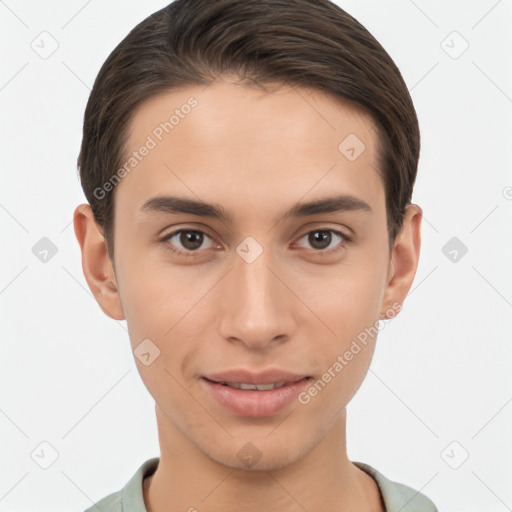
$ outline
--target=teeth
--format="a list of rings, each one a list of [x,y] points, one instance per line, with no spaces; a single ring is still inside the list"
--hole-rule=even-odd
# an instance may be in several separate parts
[[[233,388],[245,390],[257,390],[264,391],[282,387],[286,385],[286,382],[277,382],[279,383],[264,384],[260,384],[238,383],[221,383]]]

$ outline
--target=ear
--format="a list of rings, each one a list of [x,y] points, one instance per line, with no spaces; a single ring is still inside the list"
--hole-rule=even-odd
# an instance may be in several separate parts
[[[103,235],[103,231],[96,221],[91,208],[89,204],[81,204],[74,210],[74,231],[82,252],[82,267],[85,278],[90,289],[104,313],[112,319],[121,320],[125,319],[118,290],[114,269],[108,253],[106,242]]]
[[[421,231],[422,209],[417,205],[411,204],[406,207],[403,224],[400,231],[397,235],[391,253],[390,261],[388,269],[388,275],[381,313],[380,319],[391,318],[397,314],[401,308],[410,289],[414,279],[419,261],[421,242]]]

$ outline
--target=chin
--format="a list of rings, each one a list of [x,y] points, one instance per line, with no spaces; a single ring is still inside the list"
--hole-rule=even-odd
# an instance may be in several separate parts
[[[230,441],[228,446],[218,446],[216,450],[210,450],[206,452],[209,457],[218,463],[233,469],[248,471],[271,471],[284,468],[294,463],[302,457],[307,451],[305,446],[295,447],[289,444],[284,446],[283,441],[276,438],[273,443],[269,438],[264,437],[260,440],[248,441]]]

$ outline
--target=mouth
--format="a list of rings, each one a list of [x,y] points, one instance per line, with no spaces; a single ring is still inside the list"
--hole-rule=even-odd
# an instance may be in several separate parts
[[[250,417],[262,417],[275,415],[291,404],[304,387],[313,379],[310,375],[289,381],[278,381],[261,384],[259,383],[218,381],[205,377],[201,379],[210,395],[214,398],[224,407],[236,415]]]
[[[256,384],[240,382],[229,382],[215,381],[205,378],[207,380],[215,384],[219,384],[223,386],[227,386],[235,389],[250,390],[267,391],[280,388],[293,383],[297,381],[287,382],[285,381],[266,384]],[[309,378],[308,376],[304,378]]]

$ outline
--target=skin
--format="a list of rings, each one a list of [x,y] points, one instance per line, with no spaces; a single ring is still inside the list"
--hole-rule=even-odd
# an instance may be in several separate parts
[[[376,336],[306,405],[294,402],[273,416],[255,418],[239,416],[225,409],[205,389],[200,376],[237,367],[255,371],[272,367],[320,378],[360,333],[388,315],[393,305],[402,304],[412,284],[419,260],[422,208],[413,204],[407,209],[403,227],[389,252],[384,187],[377,170],[377,136],[372,118],[350,105],[308,88],[279,87],[267,93],[223,76],[206,88],[197,86],[169,92],[146,101],[136,112],[127,146],[128,152],[140,147],[155,127],[194,95],[199,104],[115,188],[115,259],[110,260],[102,232],[87,204],[76,207],[73,227],[82,251],[83,274],[103,311],[112,318],[127,320],[132,350],[147,337],[160,349],[160,356],[147,366],[134,358],[142,380],[155,401],[161,456],[157,472],[144,481],[144,498],[149,512],[185,511],[193,507],[201,511],[380,511],[384,509],[375,481],[348,459],[346,448],[346,407],[367,374],[376,341]],[[160,194],[169,194],[223,205],[233,219],[230,223],[197,215],[139,211],[145,200]],[[297,203],[331,196],[335,193],[349,193],[367,202],[373,211],[349,211],[275,220]],[[355,134],[367,147],[352,163],[337,148],[348,134]],[[247,236],[253,236],[264,252],[250,264],[236,253],[236,248]],[[206,234],[198,249],[178,235],[165,241],[161,239],[179,229],[199,230]],[[337,230],[353,238],[336,253],[344,239],[334,235],[323,246],[312,238],[317,228]],[[250,441],[263,455],[250,469],[236,455]],[[192,255],[187,257],[170,252],[171,247]]]

